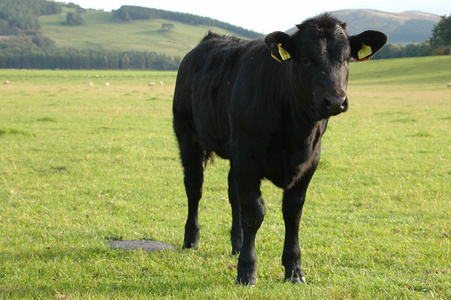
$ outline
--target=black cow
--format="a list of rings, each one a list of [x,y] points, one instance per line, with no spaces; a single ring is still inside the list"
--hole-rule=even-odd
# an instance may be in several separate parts
[[[214,152],[230,161],[231,166],[228,177],[228,193],[233,215],[231,234],[232,249],[234,254],[239,253],[237,283],[254,285],[256,281],[256,257],[254,245],[256,234],[265,216],[265,205],[260,190],[261,179],[266,178],[284,190],[282,211],[285,224],[285,240],[282,261],[285,271],[285,280],[295,283],[306,281],[301,265],[298,231],[307,188],[319,161],[321,148],[320,143],[330,117],[346,111],[349,107],[346,93],[350,58],[365,60],[381,48],[388,41],[385,34],[375,31],[367,31],[355,36],[348,36],[345,24],[328,14],[323,14],[297,25],[297,31],[291,35],[281,32],[274,32],[262,39],[248,41],[210,33],[183,59],[178,73],[173,104],[173,125],[180,149],[181,159],[184,170],[184,181],[188,202],[188,215],[185,227],[184,248],[198,248],[199,239],[198,204],[202,194],[204,161]]]

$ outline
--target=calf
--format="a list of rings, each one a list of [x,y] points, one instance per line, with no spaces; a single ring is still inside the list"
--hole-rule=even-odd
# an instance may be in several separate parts
[[[319,162],[322,136],[325,131],[329,117],[340,114],[348,109],[347,86],[349,67],[349,59],[366,60],[386,43],[387,37],[381,32],[367,31],[355,36],[349,36],[346,32],[346,25],[327,13],[298,24],[297,31],[291,35],[281,32],[274,32],[262,39],[248,41],[210,33],[183,59],[178,73],[173,103],[173,126],[178,141],[184,173],[184,181],[188,202],[188,210],[183,247],[198,249],[199,241],[198,204],[202,194],[204,159],[214,152],[230,161],[230,169],[228,177],[228,194],[232,209],[232,221],[231,238],[233,254],[238,254],[237,283],[254,285],[256,281],[256,268],[255,237],[265,215],[265,204],[260,191],[260,181],[265,177],[284,190],[282,211],[285,224],[285,240],[281,264],[285,267],[285,280],[295,283],[306,281],[301,265],[298,233],[302,210],[308,185]]]

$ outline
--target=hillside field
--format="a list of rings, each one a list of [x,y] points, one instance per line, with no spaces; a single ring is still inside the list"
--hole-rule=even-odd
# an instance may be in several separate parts
[[[283,268],[281,264],[284,230],[281,209],[281,191],[265,180],[261,186],[266,203],[266,217],[257,235],[256,248],[258,259],[257,286],[250,288],[235,286],[236,260],[231,254],[230,236],[231,210],[227,198],[227,182],[228,162],[219,158],[206,171],[203,198],[200,205],[201,236],[199,251],[181,250],[187,207],[183,185],[183,176],[172,126],[171,108],[176,72],[126,71],[60,71],[0,70],[0,86],[0,295],[2,299],[34,298],[97,299],[349,299],[451,299],[451,251],[450,243],[451,225],[451,89],[446,86],[451,80],[451,57],[426,57],[412,59],[380,60],[351,64],[348,93],[350,102],[349,111],[331,119],[322,143],[323,150],[320,165],[311,183],[304,208],[300,234],[302,261],[308,284],[300,286],[283,283]],[[161,241],[177,246],[177,251],[154,252],[110,250],[107,240],[138,240],[142,239]]]
[[[55,46],[66,48],[104,50],[127,50],[144,51],[162,53],[172,57],[176,56],[182,57],[189,51],[196,46],[209,30],[222,34],[234,35],[229,32],[220,28],[198,25],[189,25],[169,20],[160,19],[151,21],[147,20],[137,20],[129,22],[124,22],[118,19],[113,18],[112,13],[102,11],[88,10],[81,15],[85,22],[80,26],[69,26],[60,24],[66,21],[66,12],[75,12],[74,9],[63,8],[63,13],[58,15],[41,16],[39,19],[45,35],[49,37],[56,42]],[[174,29],[169,31],[163,30],[161,25],[165,23],[174,24]]]

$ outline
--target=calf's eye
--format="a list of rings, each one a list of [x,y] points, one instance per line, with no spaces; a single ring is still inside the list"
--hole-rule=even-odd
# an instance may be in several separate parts
[[[311,64],[311,60],[307,57],[303,57],[302,59],[302,63],[306,66],[310,66]]]

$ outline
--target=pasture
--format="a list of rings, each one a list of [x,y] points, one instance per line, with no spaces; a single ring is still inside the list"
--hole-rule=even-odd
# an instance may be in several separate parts
[[[66,12],[75,12],[75,9],[63,8],[63,13],[55,15],[49,15],[38,17],[44,34],[54,40],[57,47],[78,49],[109,50],[123,50],[146,51],[159,53],[163,53],[171,57],[175,56],[182,57],[194,47],[196,46],[209,30],[222,34],[233,34],[230,32],[220,28],[209,26],[189,24],[189,25],[171,20],[160,19],[148,20],[136,20],[129,22],[125,22],[113,17],[113,13],[93,10],[87,10],[82,16],[85,22],[82,26],[66,26],[61,24],[66,20]],[[163,23],[169,23],[175,26],[174,30],[167,31],[162,29]]]
[[[310,185],[303,213],[300,236],[303,266],[308,284],[297,286],[283,282],[281,259],[284,231],[281,209],[281,191],[268,182],[263,182],[262,191],[267,206],[265,220],[257,235],[256,248],[258,258],[257,287],[249,288],[234,285],[237,261],[231,254],[230,236],[231,210],[227,198],[228,161],[219,159],[206,170],[203,199],[200,204],[200,251],[181,250],[187,207],[183,185],[183,177],[172,127],[171,105],[176,73],[141,71],[40,71],[0,70],[0,86],[0,298],[75,298],[253,299],[451,299],[451,293],[451,191],[451,125],[451,88],[445,87],[451,80],[451,57],[422,58],[375,61],[351,64],[349,83],[350,111],[331,119],[322,143],[323,150],[320,165]],[[154,252],[110,250],[107,240],[138,240],[142,239],[161,241],[177,246],[177,251]],[[148,86],[151,81],[165,85]]]

